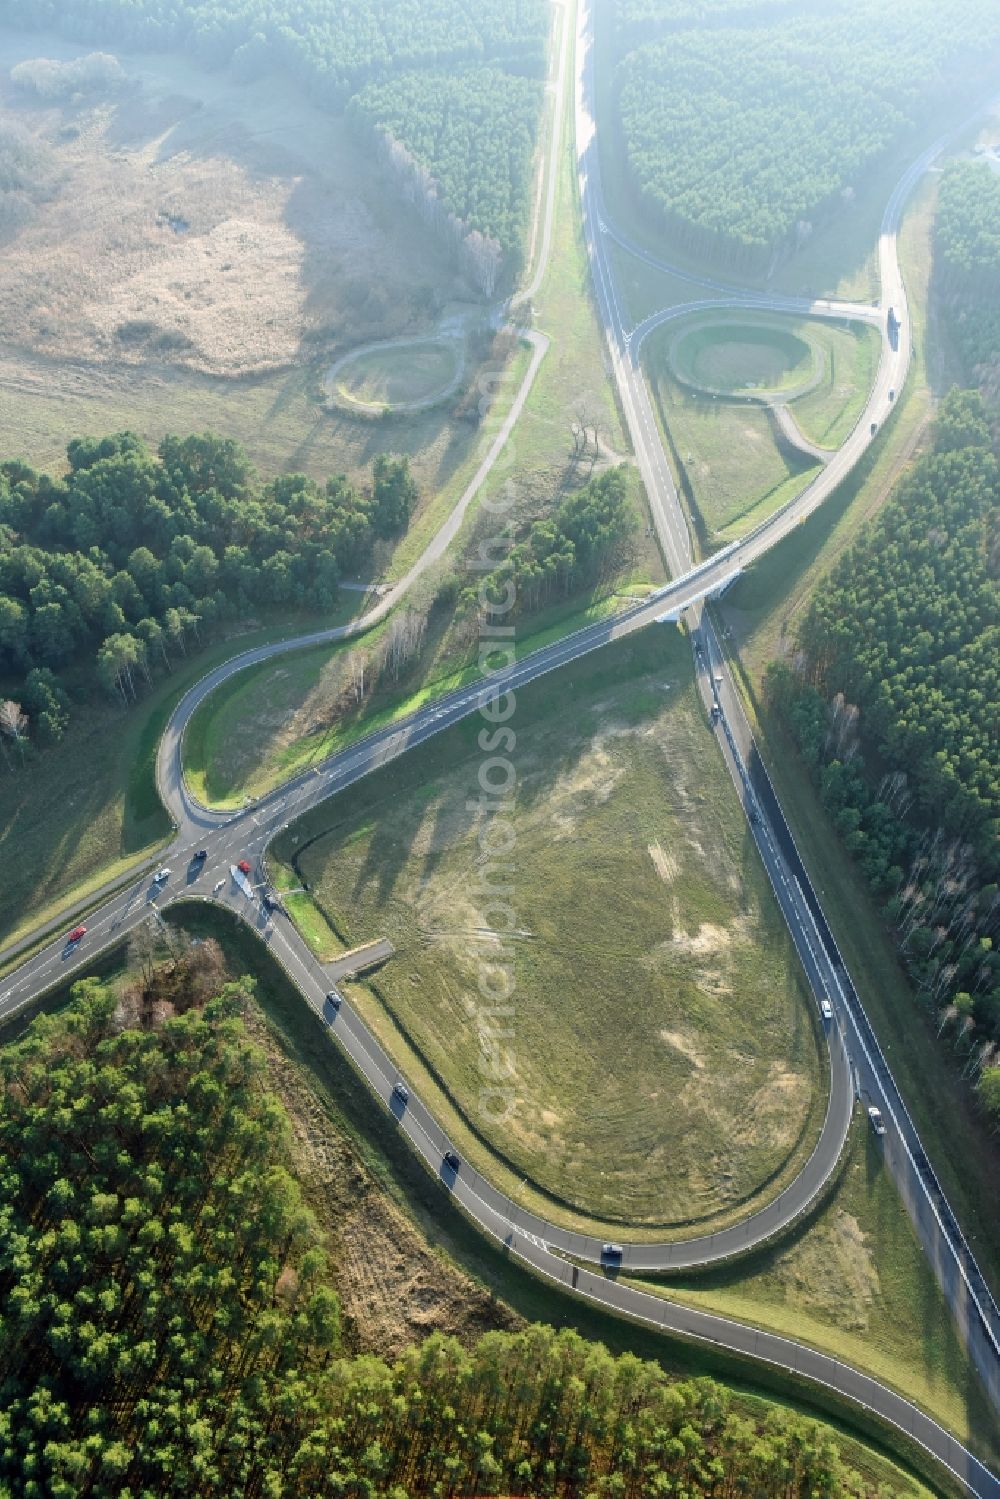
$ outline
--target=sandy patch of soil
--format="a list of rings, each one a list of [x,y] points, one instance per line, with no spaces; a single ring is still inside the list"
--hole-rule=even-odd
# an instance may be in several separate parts
[[[587,808],[607,802],[627,774],[627,768],[614,760],[607,747],[608,742],[627,735],[634,735],[636,731],[629,728],[611,728],[592,737],[589,748],[581,754],[573,770],[561,776],[551,789],[545,805],[545,815],[552,827],[556,838],[561,840],[574,836],[578,818]]]
[[[701,1054],[691,1039],[680,1032],[675,1031],[661,1030],[659,1034],[661,1039],[675,1051],[684,1056],[699,1071],[704,1069],[705,1063]]]
[[[658,875],[664,883],[669,884],[675,880],[680,871],[679,864],[676,858],[664,851],[659,841],[648,846],[648,851]]]
[[[818,1311],[844,1329],[863,1332],[868,1330],[871,1306],[880,1293],[879,1276],[865,1235],[855,1217],[840,1209],[832,1222],[818,1226],[776,1261],[775,1272],[780,1282],[798,1303]]]
[[[718,953],[728,951],[734,941],[733,930],[710,923],[701,923],[696,934],[690,934],[676,926],[671,940],[674,947],[685,953],[699,955],[709,953]]]

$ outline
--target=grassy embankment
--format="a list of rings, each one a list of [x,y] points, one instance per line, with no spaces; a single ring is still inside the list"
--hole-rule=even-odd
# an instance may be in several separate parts
[[[813,459],[776,442],[772,416],[757,404],[731,402],[686,391],[671,376],[667,352],[676,330],[668,326],[652,334],[645,345],[644,358],[661,430],[667,437],[668,451],[703,547],[707,549],[728,538],[728,531],[747,530],[801,490],[818,469]]]
[[[865,1123],[857,1119],[837,1186],[806,1226],[776,1246],[765,1249],[733,1266],[708,1271],[699,1277],[673,1279],[661,1289],[665,1296],[766,1328],[818,1348],[868,1372],[924,1408],[990,1464],[1000,1463],[1000,1423],[960,1344],[950,1312]]]
[[[392,347],[363,350],[343,365],[336,379],[337,390],[348,400],[380,406],[385,411],[400,403],[431,401],[455,379],[458,371],[458,349],[454,340],[428,340]]]
[[[387,678],[360,705],[345,701],[352,654],[359,649],[357,642],[302,651],[234,677],[203,702],[191,720],[184,744],[185,775],[192,790],[205,803],[219,807],[239,807],[247,796],[257,796],[351,744],[359,738],[408,715],[448,691],[482,679],[477,640],[470,641],[468,631],[440,613],[432,617],[421,654],[399,682]],[[625,599],[614,589],[603,588],[547,609],[524,621],[523,631],[514,643],[518,658],[619,609]],[[363,640],[365,648],[373,648],[390,628],[382,624]]]
[[[513,1115],[502,1121],[482,1065],[490,1021],[476,1001],[479,958],[501,953],[482,892],[477,896],[479,819],[466,803],[477,791],[479,721],[459,724],[300,821],[274,845],[287,887],[307,882],[318,914],[303,930],[321,952],[387,934],[398,954],[374,982],[348,991],[408,1076],[447,1121],[459,1147],[515,1191],[523,1176],[563,1218],[635,1223],[646,1232],[686,1233],[692,1223],[719,1226],[786,1185],[812,1147],[825,1107],[826,1073],[800,971],[697,698],[686,643],[674,630],[652,629],[551,675],[519,693],[511,756],[518,778],[512,901],[521,935],[509,956],[515,989]]]
[[[669,353],[673,372],[687,384],[727,395],[746,397],[757,389],[783,394],[795,392],[818,375],[821,354],[801,333],[769,319],[741,318],[739,313],[706,314],[675,327]]]

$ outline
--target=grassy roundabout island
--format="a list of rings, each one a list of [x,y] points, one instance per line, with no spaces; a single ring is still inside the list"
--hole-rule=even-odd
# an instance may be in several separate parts
[[[706,393],[727,396],[750,396],[762,401],[793,400],[821,381],[826,357],[822,347],[805,330],[795,331],[775,323],[752,323],[730,318],[725,321],[710,320],[691,323],[673,339],[668,354],[675,378],[683,384]]]
[[[362,413],[379,414],[388,409],[402,412],[419,410],[443,400],[457,388],[464,370],[463,342],[458,336],[431,336],[420,339],[398,340],[374,344],[353,351],[331,367],[325,380],[330,399]]]

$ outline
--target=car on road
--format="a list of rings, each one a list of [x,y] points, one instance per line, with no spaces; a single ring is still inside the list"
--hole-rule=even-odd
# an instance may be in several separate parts
[[[878,427],[878,422],[873,421],[870,426],[870,430],[872,437],[876,434]]]
[[[460,1166],[460,1158],[457,1152],[453,1148],[445,1152],[443,1159],[445,1163],[453,1170],[457,1172]]]
[[[157,870],[153,877],[154,883],[161,884],[167,881],[173,871],[168,867],[164,866]]]
[[[820,1003],[821,1014],[824,1021],[832,1021],[833,1017],[833,1010],[829,999],[823,998]]]
[[[409,1099],[409,1091],[405,1084],[401,1082],[396,1082],[393,1088],[393,1096],[405,1105]]]
[[[275,892],[267,891],[263,897],[263,903],[266,909],[270,912],[283,912],[284,909],[278,896]]]
[[[895,398],[895,388],[890,388],[888,392],[888,400],[892,403]]]
[[[869,1120],[872,1129],[875,1134],[880,1137],[886,1135],[886,1126],[881,1111],[877,1106],[871,1105],[867,1110]]]
[[[623,1258],[623,1247],[618,1244],[610,1242],[603,1244],[601,1252],[601,1262],[620,1264]]]
[[[67,944],[77,944],[86,934],[88,928],[84,925],[77,925],[68,935],[67,940]]]
[[[205,849],[199,849],[193,856],[193,862],[203,862],[207,860],[208,856],[208,851]]]
[[[252,872],[252,865],[245,859],[241,859],[237,865],[238,870],[245,875],[250,875]]]
[[[325,997],[327,1003],[334,1009],[339,1010],[342,1003],[342,996],[338,991],[332,990],[327,993]]]

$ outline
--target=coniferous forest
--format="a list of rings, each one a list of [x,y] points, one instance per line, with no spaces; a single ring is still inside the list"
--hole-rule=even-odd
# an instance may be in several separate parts
[[[280,70],[335,113],[348,108],[366,137],[375,136],[392,171],[421,212],[443,236],[475,283],[491,296],[496,275],[516,276],[529,209],[531,164],[540,108],[550,10],[545,0],[426,0],[365,0],[345,6],[317,0],[213,0],[194,6],[179,0],[0,0],[0,24],[52,29],[71,39],[110,47],[180,49],[211,67],[231,66],[245,79]],[[478,239],[461,252],[470,235],[484,237],[493,249],[490,277],[479,274],[482,256]],[[401,173],[400,157],[417,169]]]
[[[934,289],[948,315],[948,324],[959,349],[969,379],[980,386],[994,404],[1000,396],[1000,176],[987,163],[958,159],[949,161],[942,174],[934,231]]]
[[[641,204],[676,246],[693,255],[713,254],[737,269],[761,271],[809,238],[819,224],[844,210],[875,166],[910,138],[931,110],[951,101],[966,106],[991,87],[986,61],[1000,48],[1000,14],[990,0],[853,0],[835,7],[775,5],[749,12],[743,0],[723,0],[717,5],[661,0],[618,0],[616,42],[624,54],[615,73],[615,87],[628,177]]]
[[[727,1390],[707,1379],[673,1381],[657,1366],[540,1325],[519,1334],[488,1333],[471,1349],[436,1334],[392,1364],[343,1352],[335,1278],[319,1228],[289,1167],[287,1115],[267,1089],[266,1066],[240,1019],[249,983],[226,983],[220,951],[207,941],[158,968],[148,963],[123,988],[85,979],[66,1013],[36,1021],[28,1037],[0,1053],[0,1158],[4,1175],[0,1224],[0,1491],[20,1499],[247,1494],[277,1499],[515,1494],[586,1495],[646,1499],[658,1494],[811,1496],[867,1494],[871,1487],[842,1461],[829,1431],[782,1408],[740,1410]]]
[[[42,741],[59,737],[65,716],[65,695],[54,674],[89,653],[105,686],[129,703],[153,671],[166,669],[216,621],[242,617],[261,605],[322,611],[334,605],[339,576],[353,572],[367,559],[375,541],[404,531],[417,495],[406,459],[379,455],[373,461],[371,486],[361,491],[339,476],[321,485],[303,475],[287,475],[262,484],[238,444],[211,436],[165,438],[154,456],[134,433],[71,442],[67,477],[54,480],[15,462],[0,464],[0,672],[24,677],[21,703],[40,724]]]
[[[81,671],[86,689],[95,675],[105,690],[129,707],[152,682],[227,621],[253,616],[261,608],[323,613],[334,606],[339,577],[353,573],[369,559],[375,541],[403,533],[419,496],[406,459],[380,453],[372,462],[371,485],[358,489],[340,475],[321,485],[299,473],[262,483],[239,445],[212,435],[165,438],[154,455],[134,433],[71,442],[67,476],[55,479],[15,462],[0,464],[0,671],[15,683],[4,711],[24,717],[5,725],[6,738],[41,748],[62,738]],[[483,585],[502,594],[515,578],[519,612],[527,613],[596,581],[620,556],[636,526],[624,467],[600,473],[562,501],[552,517],[532,523],[523,539],[513,534],[503,542],[508,551]]]
[[[1000,592],[997,545],[1000,522],[1000,474],[982,399],[977,392],[951,392],[937,416],[934,444],[818,589],[798,633],[798,655],[770,665],[765,681],[771,699],[785,716],[835,827],[882,905],[921,1003],[933,1012],[945,1045],[961,1045],[984,1104],[1000,1118]]]

